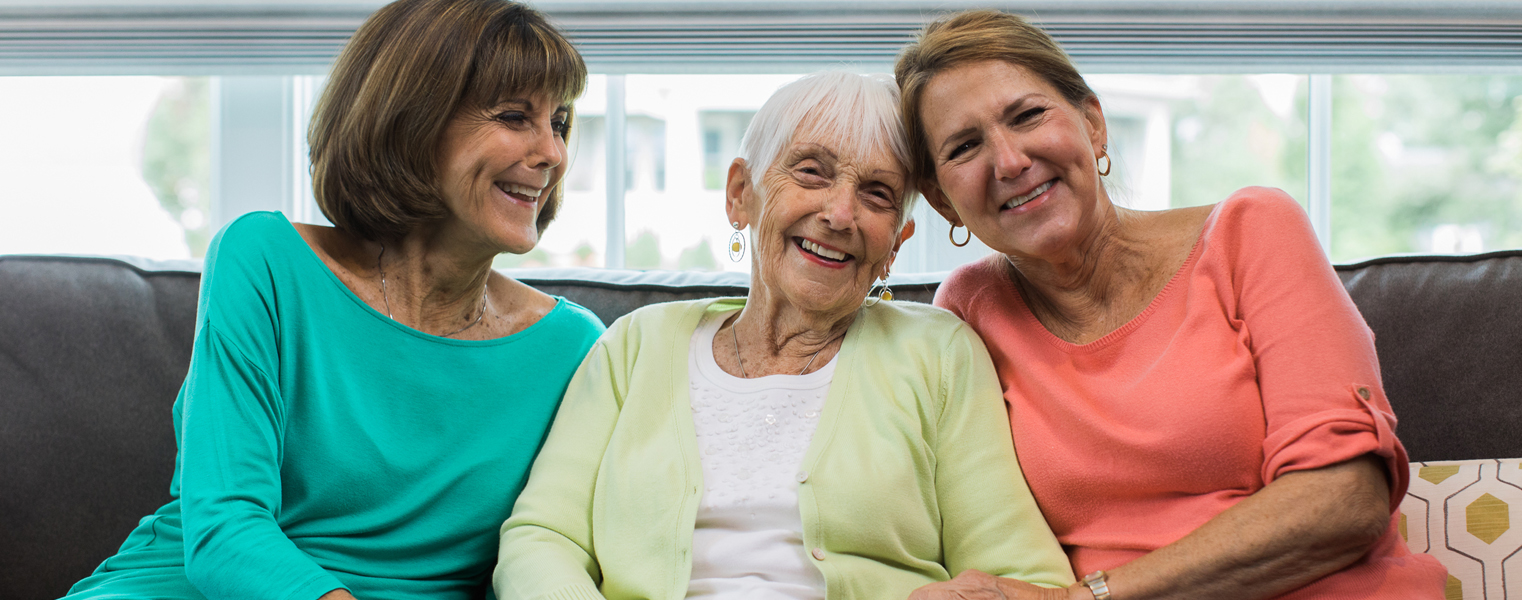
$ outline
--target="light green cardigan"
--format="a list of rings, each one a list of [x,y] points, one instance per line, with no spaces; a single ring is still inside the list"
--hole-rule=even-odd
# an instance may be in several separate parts
[[[905,599],[915,589],[971,568],[1056,587],[1073,582],[1070,566],[1030,494],[1015,457],[1000,387],[984,344],[963,322],[942,309],[915,303],[881,302],[861,310],[845,337],[817,430],[802,461],[798,494],[805,546],[826,581],[828,599]],[[705,311],[732,311],[744,306],[742,298],[649,305],[617,321],[596,344],[571,382],[550,433],[510,517],[503,525],[494,589],[498,599],[682,599],[688,590],[694,523],[704,483],[688,395],[689,340]]]

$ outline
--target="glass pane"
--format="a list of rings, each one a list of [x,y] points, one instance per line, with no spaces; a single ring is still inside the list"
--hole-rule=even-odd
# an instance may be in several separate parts
[[[1218,203],[1243,186],[1263,186],[1280,188],[1303,204],[1307,201],[1307,75],[1263,74],[1165,77],[1153,77],[1160,91],[1167,85],[1176,86],[1178,97],[1171,103],[1171,207],[1182,207]]]
[[[799,75],[628,75],[626,105],[628,124],[626,166],[626,267],[636,269],[718,270],[747,271],[749,261],[731,262],[725,247],[733,229],[728,226],[724,210],[723,186],[729,165],[739,151],[739,142],[752,116],[777,88],[796,79]]]
[[[1332,258],[1339,262],[1398,252],[1465,253],[1522,246],[1522,100],[1522,76],[1462,75],[1350,75],[1333,77],[1332,220]]]
[[[210,79],[204,78],[122,77],[0,77],[0,196],[0,253],[124,254],[164,259],[202,257],[210,235]]]

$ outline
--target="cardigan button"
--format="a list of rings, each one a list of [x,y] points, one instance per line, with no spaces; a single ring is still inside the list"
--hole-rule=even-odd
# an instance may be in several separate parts
[[[826,555],[824,549],[817,547],[812,550],[812,555],[816,560],[823,561]]]
[[[1368,387],[1362,386],[1357,386],[1356,390],[1358,395],[1364,400],[1367,401],[1371,399],[1371,393]]]
[[[806,482],[810,474],[805,470],[804,471],[800,471],[796,474],[796,478],[797,482],[802,483]]]

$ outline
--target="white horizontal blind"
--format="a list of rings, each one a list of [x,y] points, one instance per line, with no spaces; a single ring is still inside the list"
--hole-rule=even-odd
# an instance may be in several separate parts
[[[1043,0],[1003,6],[1032,18],[1057,37],[1087,72],[1233,72],[1522,71],[1522,2],[1283,1],[1262,3],[1228,0],[1183,2]],[[837,0],[761,2],[585,2],[548,0],[536,3],[580,46],[594,73],[801,72],[846,63],[882,71],[922,24],[962,4],[912,1],[850,2]],[[377,2],[350,1],[347,5],[282,3],[271,7],[211,4],[141,5],[122,3],[107,7],[35,5],[0,1],[0,74],[80,74],[113,73],[207,74],[321,73]]]

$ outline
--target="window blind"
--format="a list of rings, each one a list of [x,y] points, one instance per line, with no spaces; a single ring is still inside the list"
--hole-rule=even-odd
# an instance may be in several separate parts
[[[579,45],[594,73],[790,72],[853,64],[869,70],[887,69],[904,43],[925,23],[951,10],[990,5],[1023,14],[1053,33],[1086,72],[1164,72],[1522,72],[1522,1],[1427,2],[1342,0],[1306,2],[1080,0],[989,3],[813,1],[739,2],[730,1],[598,2],[547,0],[535,3]],[[79,6],[32,5],[0,3],[0,74],[101,74],[124,73],[205,74],[321,73],[377,2],[263,6],[206,4]]]

